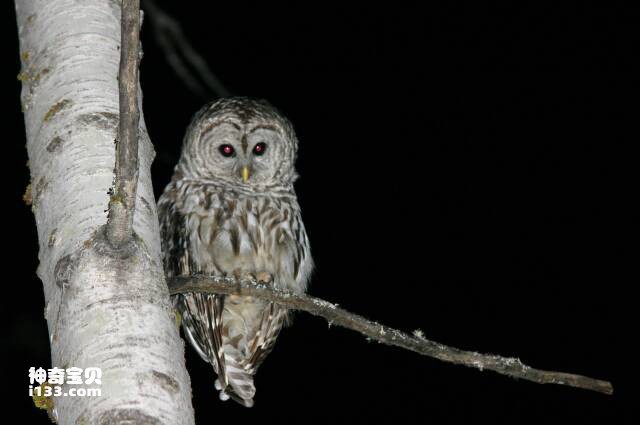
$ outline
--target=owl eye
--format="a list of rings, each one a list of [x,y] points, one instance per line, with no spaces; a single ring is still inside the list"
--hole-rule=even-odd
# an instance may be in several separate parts
[[[255,155],[260,156],[264,154],[266,150],[267,146],[265,143],[261,142],[261,143],[256,144],[253,149],[254,156]]]
[[[235,152],[234,147],[228,144],[224,144],[219,147],[219,149],[220,153],[225,157],[230,157],[234,155]]]

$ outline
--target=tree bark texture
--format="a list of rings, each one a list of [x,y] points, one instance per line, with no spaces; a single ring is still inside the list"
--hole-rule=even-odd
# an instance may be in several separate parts
[[[20,75],[31,180],[31,198],[38,231],[40,264],[37,272],[43,283],[46,304],[45,313],[50,334],[52,367],[100,367],[103,372],[100,397],[58,397],[54,399],[54,414],[62,424],[146,423],[194,424],[189,378],[184,363],[184,346],[176,327],[162,268],[158,223],[150,174],[153,151],[142,116],[140,120],[139,173],[133,228],[135,235],[132,242],[117,250],[105,240],[104,225],[107,220],[107,208],[114,185],[115,142],[118,125],[119,96],[117,79],[120,54],[120,2],[111,0],[16,0],[22,67]]]

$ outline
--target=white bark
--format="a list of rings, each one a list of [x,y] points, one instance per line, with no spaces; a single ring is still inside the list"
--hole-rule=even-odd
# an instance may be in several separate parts
[[[45,312],[51,339],[52,367],[100,367],[103,373],[100,397],[58,397],[54,399],[55,411],[61,424],[144,423],[189,424],[194,423],[189,380],[184,363],[184,346],[176,328],[162,269],[158,224],[150,175],[153,149],[141,118],[140,173],[134,221],[136,243],[125,252],[112,250],[104,240],[101,230],[107,219],[108,191],[112,186],[118,113],[118,74],[120,31],[120,2],[112,0],[16,0],[16,6],[23,68],[19,78],[23,81],[22,97],[32,182],[31,190],[40,246],[38,274],[43,282],[46,304]]]

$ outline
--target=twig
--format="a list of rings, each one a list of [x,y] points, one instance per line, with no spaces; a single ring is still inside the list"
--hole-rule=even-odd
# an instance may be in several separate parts
[[[202,276],[176,277],[168,279],[171,294],[197,292],[251,296],[277,303],[290,309],[300,310],[324,318],[331,324],[338,325],[359,332],[371,339],[389,345],[396,346],[447,362],[483,370],[489,370],[505,375],[541,384],[559,384],[609,394],[613,394],[613,388],[610,382],[573,374],[535,369],[525,365],[518,359],[466,351],[428,340],[418,330],[411,335],[369,320],[340,308],[336,305],[321,299],[306,295],[300,295],[266,286],[252,281],[238,281],[234,279]]]
[[[115,179],[115,187],[109,203],[109,215],[106,227],[107,238],[112,245],[118,247],[130,240],[133,233],[133,219],[138,178],[138,145],[139,131],[138,84],[139,46],[140,20],[140,7],[139,0],[123,0],[121,12],[121,50],[119,74],[119,119],[118,138],[116,144]]]
[[[209,67],[205,60],[192,46],[185,35],[179,22],[174,19],[157,5],[154,0],[143,0],[143,6],[152,24],[153,32],[157,42],[164,52],[167,60],[176,73],[191,92],[207,101],[214,97],[227,97],[231,94]],[[189,65],[194,71],[190,70]]]

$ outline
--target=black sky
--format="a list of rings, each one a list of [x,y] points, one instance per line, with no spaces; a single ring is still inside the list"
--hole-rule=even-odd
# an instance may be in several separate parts
[[[192,9],[183,2],[166,2],[165,9],[183,24],[188,37],[233,94],[267,98],[292,120],[300,140],[298,192],[317,267],[309,291],[361,314],[405,330],[422,329],[428,338],[465,349],[515,356],[533,367],[579,373],[613,381],[617,393],[612,397],[556,386],[542,386],[451,365],[366,341],[350,331],[327,327],[322,321],[299,313],[257,375],[256,406],[250,410],[218,401],[211,370],[190,349],[187,356],[197,420],[200,424],[223,420],[351,423],[358,419],[371,423],[630,423],[633,411],[622,403],[632,396],[620,369],[621,335],[631,315],[620,300],[631,280],[623,275],[629,231],[624,219],[637,192],[623,189],[632,174],[626,144],[636,132],[629,125],[637,119],[637,22],[625,8],[593,8],[579,2],[553,6],[464,6],[458,2],[430,2],[431,6],[298,4],[250,6],[236,2],[216,2],[215,7]],[[2,5],[4,123],[11,131],[5,141],[5,223],[18,232],[5,256],[5,330],[0,338],[8,374],[2,388],[23,423],[47,423],[46,415],[35,409],[27,395],[29,366],[51,367],[41,284],[36,276],[37,238],[32,214],[20,199],[29,179],[19,95],[19,63],[14,11],[9,1]],[[158,154],[152,170],[157,196],[168,182],[179,153],[182,135],[191,116],[204,102],[181,85],[145,24],[143,31],[144,58],[141,71],[145,120]]]

